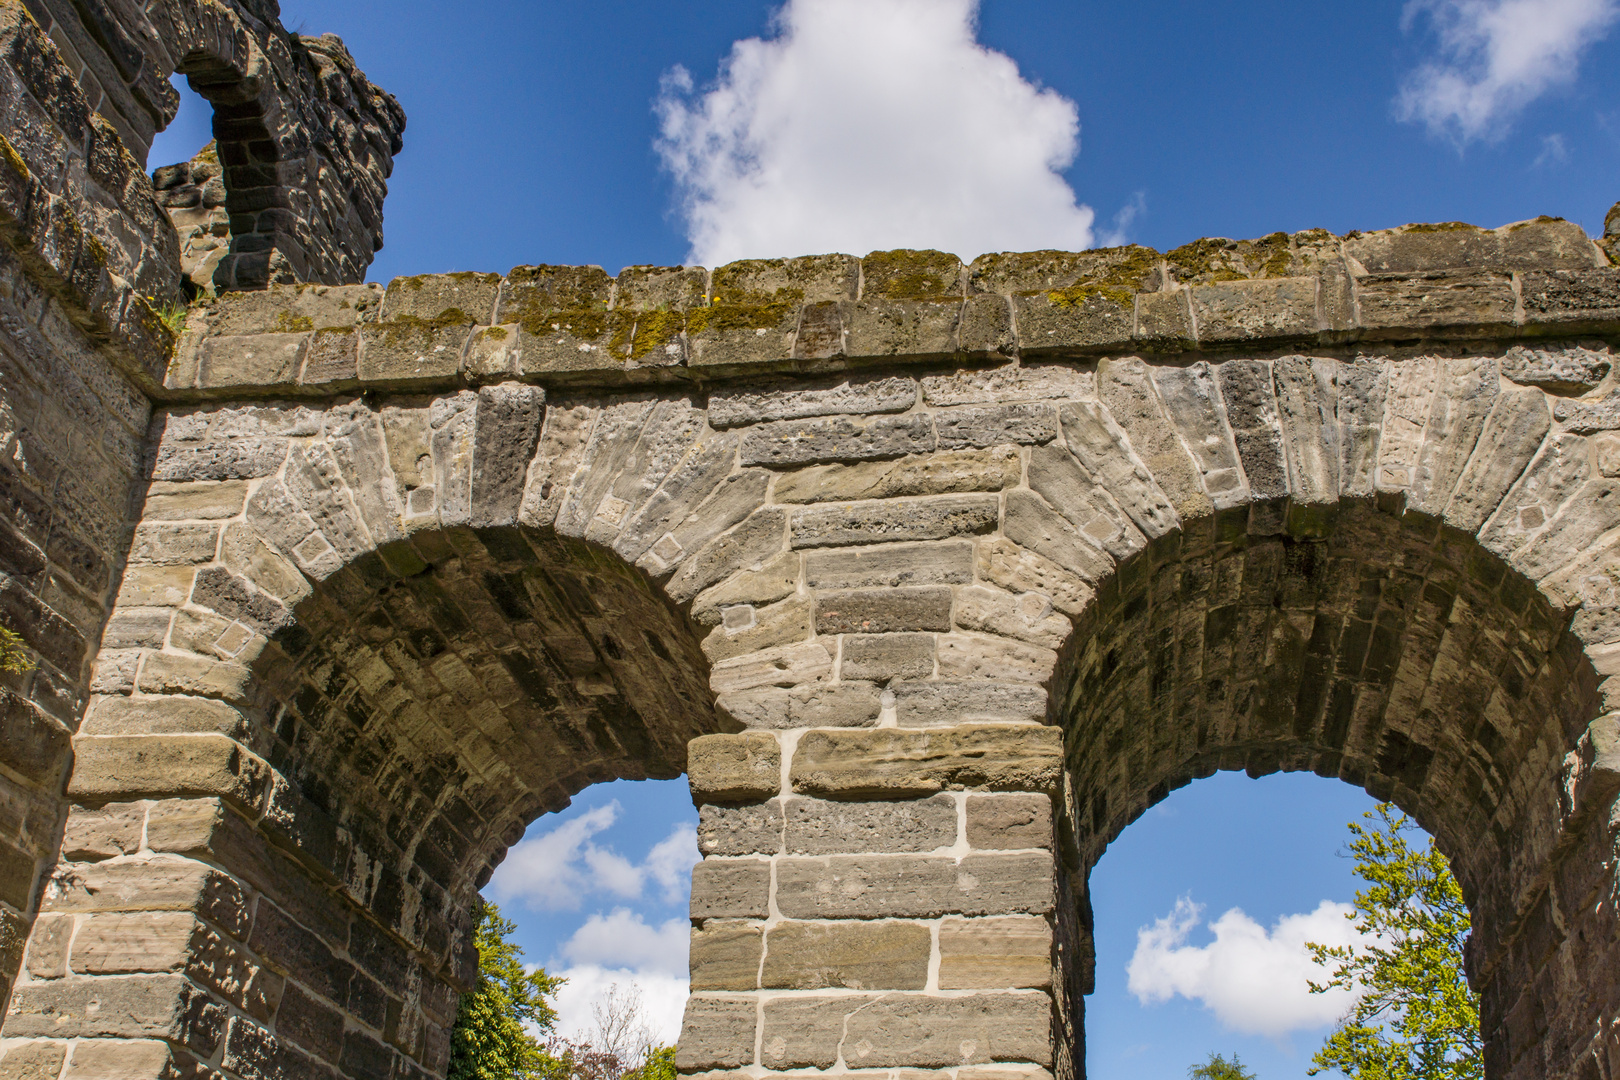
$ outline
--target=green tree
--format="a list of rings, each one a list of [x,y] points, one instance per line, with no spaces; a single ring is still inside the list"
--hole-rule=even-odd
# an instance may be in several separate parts
[[[34,665],[28,654],[27,644],[16,632],[8,628],[0,627],[0,671],[21,674],[32,670]]]
[[[1189,1080],[1255,1080],[1253,1072],[1241,1065],[1240,1057],[1235,1053],[1230,1061],[1218,1054],[1212,1053],[1204,1064],[1190,1067],[1188,1071]]]
[[[501,917],[498,906],[486,902],[476,928],[476,945],[479,955],[479,971],[474,990],[461,997],[451,1038],[452,1048],[447,1080],[527,1080],[544,1074],[548,1059],[539,1040],[524,1027],[526,1022],[543,1032],[552,1028],[557,1016],[548,999],[565,982],[563,978],[548,975],[541,967],[527,972],[521,961],[522,947],[506,940],[516,929],[514,923]]]
[[[1354,1005],[1313,1058],[1312,1075],[1336,1068],[1354,1080],[1480,1080],[1483,1075],[1478,999],[1465,982],[1462,949],[1471,923],[1457,880],[1432,840],[1420,851],[1409,845],[1405,835],[1418,827],[1390,803],[1382,803],[1364,816],[1371,824],[1350,823],[1356,872],[1370,887],[1356,893],[1352,918],[1362,940],[1347,946],[1308,945],[1315,962],[1331,970],[1329,981],[1309,984],[1314,994],[1338,987],[1359,995]]]
[[[647,1051],[643,1064],[638,1068],[624,1074],[623,1080],[676,1080],[676,1069],[675,1064],[676,1046],[655,1046]]]

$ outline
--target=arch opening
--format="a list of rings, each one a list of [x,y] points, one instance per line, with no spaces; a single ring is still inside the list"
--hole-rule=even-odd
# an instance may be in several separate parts
[[[1575,814],[1567,784],[1572,756],[1600,706],[1597,677],[1570,627],[1570,617],[1473,538],[1420,513],[1349,499],[1339,504],[1322,536],[1250,535],[1218,517],[1204,539],[1172,532],[1123,563],[1079,620],[1053,681],[1054,705],[1065,728],[1065,804],[1071,828],[1078,940],[1089,943],[1092,923],[1084,882],[1106,847],[1126,826],[1176,788],[1220,770],[1311,772],[1347,781],[1399,806],[1434,836],[1454,868],[1474,918],[1467,968],[1481,999],[1489,1075],[1562,1075],[1599,1035],[1602,1021],[1579,990],[1596,938],[1607,942],[1613,907],[1603,868],[1612,865],[1606,826]],[[1092,986],[1088,947],[1082,944],[1074,998]]]

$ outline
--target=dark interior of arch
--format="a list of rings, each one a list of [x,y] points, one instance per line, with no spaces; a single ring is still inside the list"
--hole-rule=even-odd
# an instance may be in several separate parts
[[[1255,774],[1307,770],[1362,786],[1374,797],[1394,801],[1433,835],[1452,863],[1473,914],[1469,975],[1480,992],[1491,1076],[1507,1075],[1513,1061],[1558,1023],[1580,1026],[1579,1004],[1560,999],[1552,953],[1577,920],[1553,909],[1590,907],[1598,873],[1576,888],[1556,877],[1569,841],[1561,832],[1560,778],[1565,757],[1599,710],[1596,676],[1569,628],[1570,613],[1553,608],[1532,584],[1472,539],[1423,514],[1386,512],[1369,502],[1345,502],[1323,538],[1247,535],[1241,522],[1207,522],[1203,537],[1172,533],[1126,563],[1103,588],[1065,651],[1053,689],[1066,729],[1069,810],[1077,857],[1077,914],[1087,940],[1091,915],[1081,882],[1114,836],[1174,788],[1226,768]],[[1606,853],[1580,856],[1607,867]]]
[[[298,791],[298,817],[341,828],[352,846],[344,884],[350,896],[409,942],[423,939],[412,911],[438,912],[435,922],[464,930],[480,889],[530,820],[566,806],[574,793],[600,780],[678,777],[685,771],[687,742],[721,728],[707,687],[708,668],[694,627],[641,572],[588,543],[518,527],[425,532],[356,560],[321,583],[276,634],[255,667],[271,723],[264,755]]]

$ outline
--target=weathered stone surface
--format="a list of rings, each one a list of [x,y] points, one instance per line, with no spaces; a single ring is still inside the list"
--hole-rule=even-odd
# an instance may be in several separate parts
[[[1059,659],[1055,650],[987,635],[952,634],[938,638],[938,674],[945,679],[985,679],[1044,683],[1052,674]]]
[[[1605,431],[1620,429],[1620,394],[1611,394],[1601,399],[1588,401],[1560,401],[1554,408],[1553,416],[1570,432],[1580,435],[1587,435]]]
[[[1052,858],[1044,853],[966,856],[960,863],[950,857],[918,855],[860,855],[779,859],[777,864],[776,907],[788,918],[861,918],[896,917],[929,918],[945,914],[981,915],[1049,912],[1053,905]]]
[[[1020,721],[1038,723],[1045,722],[1047,707],[1047,692],[1039,686],[981,680],[945,680],[921,682],[907,680],[895,682],[891,688],[895,696],[898,722],[903,727],[952,725],[977,721]]]
[[[1050,791],[1057,782],[1062,759],[1061,734],[1056,728],[1029,726],[1010,727],[965,725],[937,731],[898,731],[893,729],[811,732],[801,738],[791,764],[790,779],[794,792],[847,799],[914,796],[954,788],[993,790]]]
[[[982,586],[974,586],[957,590],[954,617],[956,625],[964,629],[1011,637],[1037,645],[1055,649],[1063,645],[1073,628],[1068,620],[1053,612],[1050,600],[1030,591],[1020,595]]]
[[[928,453],[935,449],[936,439],[931,418],[924,413],[895,417],[880,416],[870,419],[843,417],[769,423],[749,428],[743,435],[740,459],[744,465],[784,466],[817,462],[853,461],[901,457],[911,454]]]
[[[967,540],[927,544],[895,544],[861,550],[814,551],[805,555],[805,582],[811,589],[865,589],[869,588],[960,584],[971,582],[973,575],[973,544]]]
[[[1043,403],[1029,403],[977,407],[969,406],[938,411],[934,415],[939,445],[943,449],[956,449],[966,447],[989,447],[1008,444],[1045,444],[1057,436],[1056,412],[1052,405]]]
[[[917,403],[917,384],[912,378],[891,378],[845,381],[824,389],[798,384],[787,384],[778,389],[723,392],[710,395],[708,408],[709,421],[716,428],[832,415],[903,412]]]
[[[763,932],[759,926],[719,919],[709,919],[702,928],[693,929],[690,946],[693,991],[743,991],[759,987]]]
[[[768,930],[768,948],[759,983],[766,989],[811,990],[838,987],[860,990],[922,990],[927,980],[932,943],[930,929],[924,924],[883,920],[874,922],[814,923],[784,921]]]
[[[1612,361],[1607,348],[1598,351],[1577,346],[1540,348],[1515,345],[1508,349],[1501,362],[1502,376],[1522,385],[1539,387],[1552,393],[1578,395],[1595,388],[1605,379],[1612,367]]]
[[[875,501],[793,511],[789,526],[792,545],[797,548],[862,545],[893,541],[935,540],[990,531],[997,523],[999,507],[994,496],[957,496],[894,503]]]
[[[824,591],[817,596],[815,627],[817,634],[832,635],[846,633],[868,634],[893,632],[950,630],[953,592],[946,586]]]
[[[695,740],[688,746],[688,774],[694,801],[700,804],[706,802],[750,801],[775,796],[781,785],[781,753],[777,738],[769,733],[756,732],[736,735],[708,735]]]
[[[776,648],[716,663],[711,670],[710,685],[715,693],[722,695],[771,686],[790,687],[820,679],[831,672],[834,658],[821,642],[811,642],[806,644]]]
[[[814,503],[1001,490],[1017,483],[1023,467],[1016,447],[1001,446],[986,450],[955,450],[901,458],[894,461],[815,466],[778,476],[774,490],[775,500],[787,503]]]
[[[710,919],[765,918],[769,913],[769,899],[771,888],[771,863],[756,859],[722,859],[708,858],[694,866],[690,912],[693,920]]]
[[[926,678],[934,672],[936,649],[934,636],[922,633],[897,633],[876,635],[849,635],[842,642],[840,672],[841,678],[885,682],[891,679],[911,679]]]
[[[745,806],[704,805],[699,809],[698,846],[702,855],[719,855],[776,854],[782,845],[783,815],[781,803],[773,801],[764,804]]]
[[[1090,605],[1095,594],[1091,586],[1079,577],[1046,557],[1023,548],[1008,539],[998,537],[980,540],[975,547],[975,569],[979,578],[1015,593],[1034,593],[1046,599],[1056,609],[1070,615],[1078,614]]]
[[[966,370],[944,375],[926,376],[919,380],[925,401],[931,405],[942,406],[1003,403],[1017,401],[1050,401],[1068,399],[1089,399],[1095,397],[1095,377],[1093,372],[1057,365],[1022,365],[985,370]]]
[[[966,831],[968,843],[975,849],[1000,850],[1015,850],[1027,848],[1051,848],[1053,840],[1051,799],[1045,795],[1014,793],[1000,793],[991,795],[969,794],[966,806]]]
[[[215,795],[225,797],[246,809],[255,810],[264,794],[270,770],[268,764],[232,740],[216,735],[189,736],[122,736],[80,740],[76,749],[77,765],[69,785],[69,794],[90,799],[117,799],[146,794],[171,795]]]
[[[217,1045],[225,1019],[225,1008],[182,975],[156,974],[91,980],[68,980],[22,985],[14,989],[6,1021],[8,1037],[93,1038],[164,1038],[208,1056]]]
[[[737,605],[729,607],[722,613],[721,622],[703,642],[704,653],[713,661],[723,660],[758,650],[804,640],[810,636],[812,620],[812,604],[808,598],[792,597],[767,606]]]
[[[873,683],[861,681],[842,681],[836,684],[808,683],[787,690],[772,688],[721,695],[716,704],[719,709],[746,727],[768,729],[808,727],[854,727],[869,726],[877,721],[882,707],[880,692]]]
[[[693,994],[687,1001],[677,1053],[677,1067],[684,1070],[737,1068],[754,1062],[757,1005],[751,1000],[726,997],[712,997]]]
[[[1044,918],[1012,916],[981,919],[945,918],[940,925],[940,956],[939,985],[941,989],[1048,989],[1052,984],[1054,963],[1052,926]]]
[[[906,853],[927,852],[955,844],[957,836],[957,810],[955,798],[946,793],[926,799],[898,802],[852,803],[794,799],[787,804],[785,841],[788,854],[824,854],[870,852]]]
[[[1313,277],[1286,277],[1259,281],[1232,281],[1196,286],[1189,290],[1197,336],[1201,345],[1224,345],[1238,343],[1283,341],[1315,338],[1318,328],[1316,305],[1317,279]]]
[[[692,609],[693,618],[703,625],[715,625],[721,621],[725,610],[736,605],[763,605],[770,604],[789,596],[797,590],[800,575],[802,556],[790,550],[754,569],[744,569],[723,582],[704,591],[695,598]]]

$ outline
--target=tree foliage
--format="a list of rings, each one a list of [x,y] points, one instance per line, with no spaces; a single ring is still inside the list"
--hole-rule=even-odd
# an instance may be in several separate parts
[[[29,655],[27,644],[19,634],[8,628],[0,627],[0,671],[19,674],[33,670],[34,664]]]
[[[1235,1053],[1229,1062],[1224,1056],[1212,1053],[1206,1062],[1189,1068],[1188,1072],[1189,1080],[1255,1080],[1254,1073],[1242,1065],[1239,1056]]]
[[[1359,996],[1313,1059],[1312,1075],[1336,1068],[1354,1080],[1481,1080],[1483,1074],[1478,999],[1465,982],[1462,949],[1471,925],[1460,889],[1447,861],[1430,840],[1425,849],[1413,850],[1405,836],[1418,827],[1390,803],[1382,803],[1364,816],[1370,824],[1349,823],[1356,874],[1370,886],[1356,893],[1352,918],[1361,940],[1349,946],[1308,945],[1314,960],[1332,973],[1327,983],[1310,983],[1312,993],[1341,987]]]
[[[516,930],[515,923],[501,917],[498,906],[486,902],[475,931],[480,966],[474,990],[462,996],[452,1034],[452,1052],[446,1080],[532,1080],[543,1075],[547,1058],[541,1041],[524,1026],[528,1022],[541,1032],[549,1031],[557,1018],[549,1000],[565,980],[547,974],[541,967],[527,972],[521,962],[522,948],[506,939]]]

